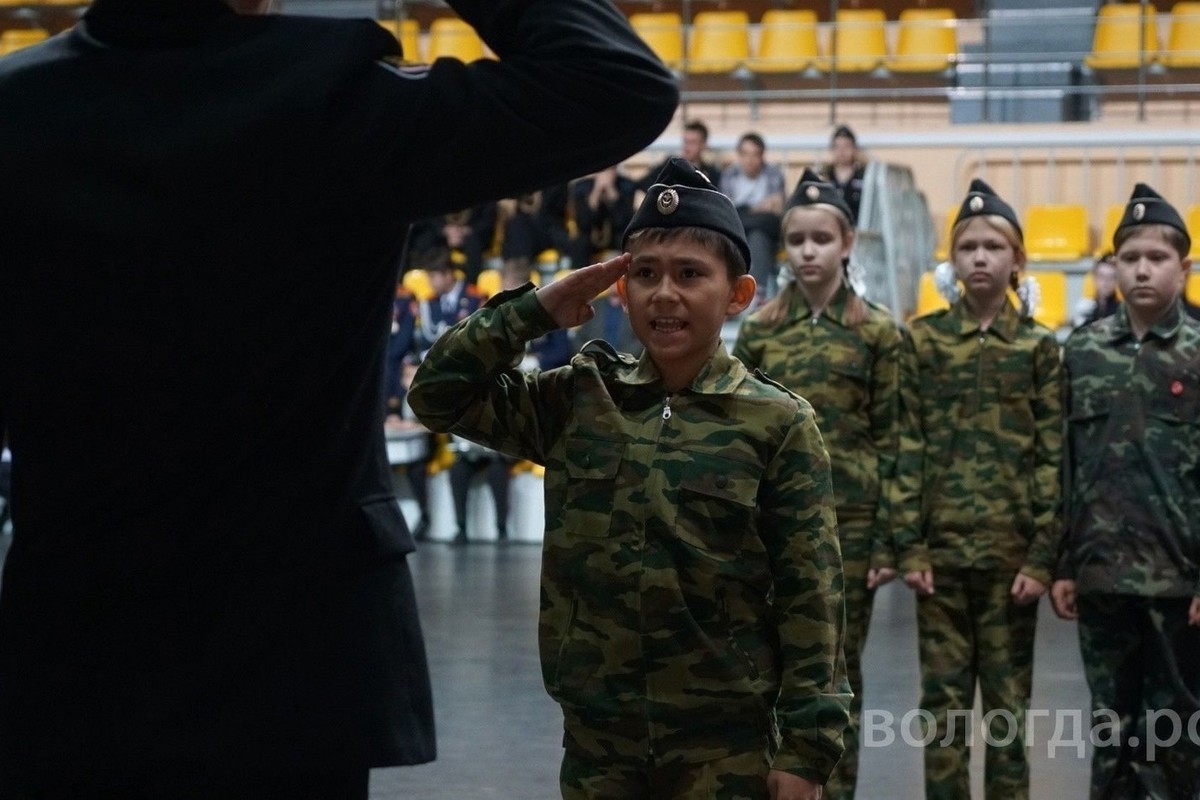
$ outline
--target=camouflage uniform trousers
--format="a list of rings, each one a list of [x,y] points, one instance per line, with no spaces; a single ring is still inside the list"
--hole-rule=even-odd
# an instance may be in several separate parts
[[[866,584],[870,561],[873,520],[869,518],[848,516],[838,512],[839,536],[842,549],[846,614],[844,649],[847,675],[853,694],[850,707],[850,720],[844,734],[845,751],[825,788],[824,800],[850,800],[854,797],[857,774],[863,685],[862,655],[865,648],[875,591],[867,589]]]
[[[1080,647],[1094,712],[1113,711],[1121,723],[1120,735],[1096,732],[1092,768],[1090,800],[1195,800],[1200,797],[1200,744],[1189,738],[1189,721],[1198,710],[1197,697],[1200,693],[1200,629],[1186,625],[1190,598],[1154,598],[1109,594],[1082,594],[1078,596]],[[1154,758],[1150,758],[1146,711],[1156,711]],[[1173,732],[1179,736],[1178,744],[1167,746]],[[1101,725],[1111,714],[1091,720]],[[1177,729],[1171,716],[1180,721]]]
[[[738,754],[710,761],[691,763],[678,759],[658,763],[617,760],[600,761],[567,749],[562,762],[560,780],[563,800],[768,800],[767,776],[770,770],[770,755],[765,751]]]
[[[1029,800],[1029,770],[1025,745],[1024,722],[1031,691],[1033,653],[1038,603],[1018,607],[1009,596],[1016,572],[1002,569],[941,569],[933,568],[935,594],[918,600],[918,627],[922,682],[922,708],[932,713],[936,722],[936,736],[924,750],[926,800],[970,800],[967,723],[976,724],[969,716],[973,707],[977,680],[985,717],[992,710],[1011,713],[992,715],[988,738],[993,742],[1011,742],[1006,745],[987,745],[985,760],[985,794],[988,800]],[[956,714],[952,739],[944,745],[949,730],[950,711],[966,710],[968,718]],[[1018,728],[1012,729],[1011,720],[1015,718]]]

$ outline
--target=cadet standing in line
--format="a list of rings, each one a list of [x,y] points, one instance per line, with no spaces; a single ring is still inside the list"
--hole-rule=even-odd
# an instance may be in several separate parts
[[[1068,455],[1065,474],[1066,536],[1059,576],[1053,587],[1054,610],[1067,619],[1079,619],[1080,646],[1096,721],[1102,725],[1115,714],[1121,729],[1098,738],[1092,765],[1091,800],[1194,800],[1200,792],[1200,763],[1194,734],[1200,683],[1200,449],[1200,324],[1184,313],[1180,299],[1189,270],[1190,236],[1179,213],[1150,187],[1138,183],[1114,235],[1115,264],[1124,302],[1115,314],[1076,331],[1066,342],[1064,357],[1069,402]],[[1146,746],[1152,737],[1160,746],[1152,757]],[[1167,746],[1174,727],[1180,745]]]
[[[564,798],[759,798],[815,800],[841,754],[848,699],[842,659],[842,577],[828,459],[810,405],[777,385],[749,372],[726,352],[719,337],[723,322],[746,308],[755,292],[745,235],[734,205],[687,162],[676,158],[651,188],[625,235],[626,254],[531,291],[529,286],[501,294],[435,344],[412,385],[409,402],[427,425],[545,465],[547,510],[539,636],[545,684],[563,709],[565,728],[562,790]],[[640,361],[593,341],[565,368],[531,374],[513,370],[527,342],[557,327],[572,327],[590,318],[592,297],[615,282],[645,351]]]
[[[1060,352],[1053,333],[1030,319],[1030,284],[1018,282],[1025,258],[1020,227],[1014,211],[981,180],[974,180],[950,235],[953,271],[966,290],[950,307],[914,320],[902,378],[902,401],[914,424],[903,433],[897,483],[902,490],[894,508],[897,547],[905,581],[918,592],[918,624],[923,706],[936,720],[936,739],[925,748],[926,800],[961,800],[970,797],[965,719],[951,712],[972,712],[978,680],[984,713],[993,712],[986,755],[986,796],[992,800],[1027,799],[1029,773],[1024,741],[1024,718],[1031,691],[1036,602],[1052,578],[1059,542],[1059,472],[1061,452]],[[1022,295],[1020,313],[1006,296],[1010,287]]]
[[[854,239],[854,216],[836,188],[806,169],[783,214],[782,235],[790,270],[780,293],[743,323],[732,354],[750,368],[757,368],[811,402],[829,451],[843,563],[847,619],[845,645],[847,673],[854,696],[845,741],[845,753],[824,793],[827,799],[853,798],[857,771],[858,725],[862,688],[861,657],[867,634],[875,588],[896,576],[886,501],[894,474],[898,444],[900,330],[887,310],[873,306],[853,290],[846,272]]]

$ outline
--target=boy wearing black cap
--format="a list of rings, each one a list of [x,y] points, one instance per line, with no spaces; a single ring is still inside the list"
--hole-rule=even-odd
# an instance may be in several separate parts
[[[1091,799],[1149,798],[1193,799],[1200,790],[1197,727],[1200,723],[1200,423],[1200,324],[1184,313],[1180,300],[1189,268],[1190,235],[1179,213],[1149,186],[1137,184],[1113,237],[1117,279],[1125,301],[1114,315],[1074,332],[1065,344],[1064,358],[1069,390],[1068,456],[1065,469],[1066,541],[1052,596],[1059,616],[1078,620],[1080,646],[1092,700],[1094,723],[1107,734],[1094,738]]]
[[[974,180],[960,209],[949,240],[954,280],[946,287],[952,307],[916,318],[911,325],[902,360],[901,397],[905,413],[891,515],[900,571],[918,596],[918,630],[922,680],[922,707],[937,723],[924,749],[926,800],[966,800],[969,796],[968,722],[978,689],[987,726],[985,796],[989,800],[1029,800],[1029,767],[1024,729],[1032,687],[1032,667],[1038,600],[1052,580],[1061,535],[1059,481],[1062,421],[1059,346],[1053,332],[1031,320],[1029,286],[1019,280],[1026,259],[1020,224],[1013,209],[982,180]],[[1019,310],[1008,297],[1010,289],[1022,297]]]
[[[563,797],[815,799],[841,754],[848,698],[842,661],[842,575],[827,455],[808,404],[729,357],[719,337],[723,322],[744,310],[755,294],[744,233],[733,203],[685,161],[675,159],[662,171],[625,234],[625,255],[575,272],[534,292],[529,286],[499,295],[436,343],[413,383],[409,403],[429,428],[458,434],[546,466],[546,516],[539,639],[546,688],[563,709],[565,733],[561,778]],[[576,326],[590,317],[592,297],[615,282],[645,353],[637,360],[601,342],[588,343],[567,368],[529,374],[513,370],[526,342],[554,328]]]

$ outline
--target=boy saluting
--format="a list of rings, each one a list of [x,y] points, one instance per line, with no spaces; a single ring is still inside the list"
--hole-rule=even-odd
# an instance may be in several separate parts
[[[756,293],[744,231],[733,204],[690,165],[674,158],[659,175],[624,236],[624,254],[533,291],[530,285],[500,295],[437,341],[413,382],[409,402],[424,424],[546,466],[546,516],[539,639],[545,686],[563,710],[565,733],[561,778],[563,798],[756,798],[815,800],[841,754],[848,700],[842,657],[842,576],[828,460],[810,405],[731,358],[719,338],[723,322],[744,310]],[[565,368],[524,374],[516,369],[527,342],[555,328],[576,326],[591,317],[590,300],[614,282],[645,351],[640,360],[593,341]]]

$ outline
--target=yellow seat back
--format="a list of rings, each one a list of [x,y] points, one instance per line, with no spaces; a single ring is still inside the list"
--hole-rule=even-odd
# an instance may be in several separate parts
[[[1200,67],[1200,2],[1189,1],[1176,3],[1172,9],[1167,37],[1166,51],[1162,59],[1166,66],[1175,68]]]
[[[935,258],[939,261],[949,261],[951,256],[950,249],[950,240],[955,221],[960,208],[956,205],[947,210],[943,227],[942,237],[935,252]]]
[[[629,15],[629,22],[634,30],[657,56],[671,69],[678,68],[683,58],[683,48],[684,36],[680,14],[673,12],[654,13],[650,12],[640,12]]]
[[[837,12],[833,36],[835,47],[824,61],[823,70],[832,69],[836,55],[836,71],[848,73],[864,73],[872,71],[886,63],[888,56],[886,33],[886,15],[882,9],[842,9]]]
[[[1066,325],[1070,319],[1070,312],[1068,300],[1068,283],[1066,273],[1059,271],[1033,271],[1029,274],[1038,281],[1040,296],[1039,301],[1031,316],[1038,322],[1053,330]]]
[[[938,293],[934,279],[934,274],[932,270],[922,273],[919,280],[916,315],[922,315],[940,309],[949,307],[949,303]]]
[[[1148,65],[1158,56],[1158,43],[1156,9],[1149,5],[1144,21],[1141,12],[1141,5],[1136,3],[1102,5],[1098,11],[1091,54],[1085,57],[1085,64],[1096,69],[1126,69],[1137,68],[1144,58]],[[1139,48],[1139,37],[1143,43]]]
[[[886,63],[893,72],[917,73],[942,71],[955,63],[958,51],[956,32],[957,21],[954,11],[948,8],[912,8],[903,10],[899,17],[899,29],[895,53]]]
[[[1028,258],[1034,261],[1068,261],[1080,259],[1088,252],[1089,235],[1086,209],[1082,205],[1068,204],[1033,205],[1027,208],[1024,240]]]
[[[1104,253],[1112,250],[1114,234],[1119,223],[1123,216],[1125,207],[1122,203],[1105,207],[1104,222],[1100,238],[1093,254],[1097,258]]]
[[[1189,206],[1185,213],[1185,224],[1192,240],[1191,248],[1189,256],[1192,260],[1200,262],[1200,203]]]
[[[696,14],[692,24],[687,68],[689,73],[729,73],[750,61],[749,17],[746,11],[704,11]]]
[[[426,270],[419,268],[413,268],[406,271],[402,277],[402,286],[419,301],[432,299],[435,294]]]
[[[763,73],[800,72],[808,69],[816,64],[820,56],[817,29],[817,16],[815,12],[807,9],[795,10],[772,9],[764,12],[761,20],[759,41],[755,57],[751,59],[750,66],[753,71]]]

